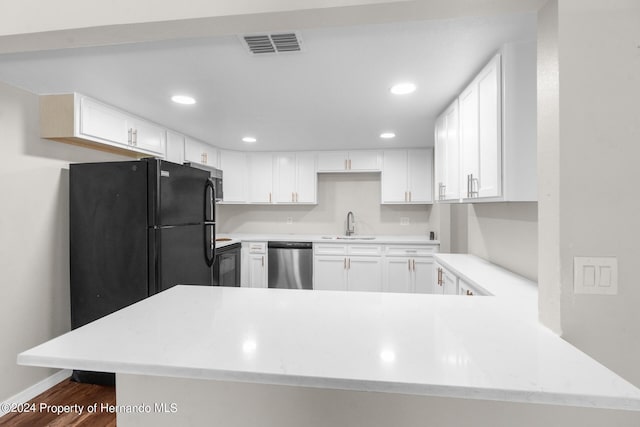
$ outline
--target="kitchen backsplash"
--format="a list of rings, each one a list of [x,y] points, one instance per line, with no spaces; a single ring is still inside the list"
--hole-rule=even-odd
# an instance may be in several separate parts
[[[380,173],[338,173],[338,174],[318,174],[318,205],[285,205],[281,206],[269,205],[218,205],[218,233],[285,233],[344,234],[346,227],[346,216],[349,211],[354,212],[357,234],[397,234],[402,235],[413,234],[428,235],[429,230],[436,230],[436,223],[431,219],[433,207],[429,205],[380,205]],[[409,225],[401,225],[402,218],[408,218]],[[292,220],[292,224],[287,224],[288,217]]]

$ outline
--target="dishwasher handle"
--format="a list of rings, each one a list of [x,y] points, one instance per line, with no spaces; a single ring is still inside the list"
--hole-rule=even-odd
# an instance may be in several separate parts
[[[268,249],[312,249],[312,242],[303,242],[281,241],[268,241]]]

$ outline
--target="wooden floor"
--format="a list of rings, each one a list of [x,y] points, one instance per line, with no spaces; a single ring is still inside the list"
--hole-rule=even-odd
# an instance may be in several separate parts
[[[34,398],[29,402],[35,404],[35,412],[9,413],[0,418],[0,426],[8,426],[41,427],[47,426],[54,427],[116,427],[116,414],[100,410],[101,404],[115,405],[116,399],[115,387],[77,383],[67,379]],[[58,405],[78,405],[85,410],[80,414],[76,411],[64,414],[47,413],[39,408],[53,408]],[[88,413],[87,408],[97,403],[98,410],[94,413]]]

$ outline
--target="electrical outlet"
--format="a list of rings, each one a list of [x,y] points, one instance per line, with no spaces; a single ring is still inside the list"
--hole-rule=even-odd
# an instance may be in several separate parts
[[[574,292],[577,294],[593,294],[616,295],[618,282],[617,277],[617,257],[574,257]]]
[[[286,220],[286,224],[293,224],[293,218],[291,217],[287,217]]]
[[[400,220],[400,225],[404,226],[408,226],[410,223],[410,218],[408,217],[401,217]]]

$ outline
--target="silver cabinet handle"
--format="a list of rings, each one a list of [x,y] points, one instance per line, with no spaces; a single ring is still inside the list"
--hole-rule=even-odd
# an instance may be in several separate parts
[[[137,146],[137,129],[133,129],[132,134],[132,141],[134,146]]]
[[[128,144],[131,145],[132,143],[132,130],[134,129],[130,128],[128,130]]]
[[[408,260],[408,270],[411,271],[411,260]]]
[[[479,179],[477,178],[473,178],[473,175],[472,178],[472,198],[473,196],[478,197],[479,195]]]
[[[416,259],[412,260],[413,271],[415,272],[415,260]]]

